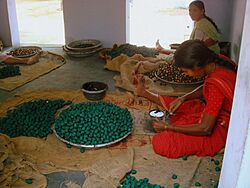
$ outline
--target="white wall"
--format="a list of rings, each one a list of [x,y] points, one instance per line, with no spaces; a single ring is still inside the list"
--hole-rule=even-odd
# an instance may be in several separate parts
[[[63,0],[63,6],[65,26],[65,38],[66,43],[70,42],[74,40],[85,39],[97,39],[101,41],[105,47],[112,47],[113,43],[118,43],[118,44],[126,42],[126,0]]]
[[[250,172],[250,104],[250,66],[249,62],[250,56],[250,0],[247,0],[245,19],[243,28],[241,49],[240,54],[239,63],[235,93],[230,123],[227,140],[224,157],[219,188],[250,188],[250,180],[249,176]]]
[[[0,24],[1,22],[0,27],[0,38],[3,42],[5,46],[11,46],[12,44],[11,40],[10,27],[8,15],[7,0],[0,0]]]
[[[205,7],[207,16],[208,16],[213,19],[221,31],[221,41],[230,41],[230,31],[232,23],[231,24],[233,5],[233,0],[203,0]]]
[[[240,49],[242,37],[242,32],[244,21],[245,12],[246,4],[246,0],[239,0],[235,1],[234,0],[232,15],[233,15],[232,18],[231,22],[232,22],[230,30],[231,30],[231,34],[230,38],[231,44],[231,55],[232,59],[238,62],[239,58]]]

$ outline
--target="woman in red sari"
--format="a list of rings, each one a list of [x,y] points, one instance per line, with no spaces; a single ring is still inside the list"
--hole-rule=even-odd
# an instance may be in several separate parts
[[[236,78],[236,65],[224,58],[222,58],[207,48],[203,42],[198,40],[189,40],[182,43],[176,51],[174,55],[174,65],[180,68],[186,75],[197,77],[206,77],[204,84],[193,91],[179,98],[171,98],[167,96],[160,96],[147,91],[144,85],[144,79],[142,75],[136,75],[136,93],[163,106],[171,115],[169,124],[164,121],[157,119],[153,120],[152,125],[158,134],[154,135],[152,142],[154,150],[157,154],[171,158],[177,158],[183,156],[193,155],[202,156],[213,156],[221,150],[225,146],[229,123]]]

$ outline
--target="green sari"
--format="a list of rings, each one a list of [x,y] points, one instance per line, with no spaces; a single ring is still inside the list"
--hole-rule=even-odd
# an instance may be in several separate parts
[[[197,29],[201,30],[204,34],[206,38],[207,37],[213,39],[214,41],[219,41],[219,38],[220,36],[218,32],[214,26],[208,19],[204,18],[202,18],[202,19],[196,22],[195,21],[195,25],[190,37],[191,40],[194,40],[195,38],[195,33]],[[217,43],[211,46],[209,46],[209,50],[210,49],[216,53],[219,54],[220,52],[220,48],[217,42]]]

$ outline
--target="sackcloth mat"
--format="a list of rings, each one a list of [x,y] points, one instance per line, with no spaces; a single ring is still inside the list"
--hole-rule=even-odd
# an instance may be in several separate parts
[[[135,86],[133,84],[133,77],[134,77],[132,73],[138,68],[138,73],[144,74],[152,71],[157,69],[160,65],[165,63],[168,61],[166,57],[161,55],[155,58],[151,57],[144,57],[139,54],[135,54],[134,56],[130,57],[124,54],[122,54],[112,59],[106,59],[106,63],[104,66],[104,68],[111,71],[115,71],[121,74],[114,76],[115,86],[126,90],[134,93]],[[158,79],[151,79],[147,76],[145,76],[145,84],[149,91],[162,95],[175,96],[180,96],[185,94],[191,91],[198,86],[187,84],[172,84],[166,83],[162,84]],[[142,66],[138,65],[142,64]]]
[[[19,75],[2,79],[0,79],[0,89],[6,90],[7,91],[11,91],[35,79],[41,76],[50,72],[55,69],[59,68],[61,66],[65,63],[65,58],[60,55],[50,52],[44,52],[44,55],[41,55],[38,62],[34,64],[28,65],[17,65],[20,67],[20,71],[21,75]]]
[[[132,169],[136,169],[138,172],[135,176],[138,178],[149,178],[150,183],[156,183],[166,187],[172,187],[174,181],[179,183],[183,187],[190,187],[193,180],[193,176],[201,162],[201,158],[195,156],[191,156],[185,161],[181,159],[170,159],[155,154],[152,148],[150,135],[133,133],[126,138],[126,142],[120,142],[106,148],[94,149],[90,149],[82,153],[75,147],[69,148],[52,133],[45,138],[23,137],[10,138],[5,135],[0,135],[1,147],[6,149],[1,149],[1,170],[9,173],[0,173],[0,187],[6,187],[6,184],[10,184],[14,187],[46,187],[47,184],[45,174],[63,171],[86,171],[86,180],[82,187],[117,187],[124,176]],[[8,99],[0,104],[0,116],[4,116],[9,109],[13,109],[16,106],[25,102],[38,99],[50,99],[48,100],[59,99],[70,100],[74,103],[84,102],[88,101],[84,96],[80,90],[71,91],[57,90],[38,90],[34,91],[28,91],[16,94],[14,98]],[[126,107],[130,110],[135,111],[141,111],[146,112],[156,107],[156,105],[144,98],[138,97],[131,98],[131,94],[123,92],[108,92],[103,101],[112,102],[121,107]],[[25,178],[33,178],[33,184],[29,185],[23,182]],[[179,175],[177,180],[171,180],[171,175],[174,173]],[[75,187],[74,182],[67,187]],[[10,169],[8,165],[14,166]],[[8,143],[6,148],[6,142]]]

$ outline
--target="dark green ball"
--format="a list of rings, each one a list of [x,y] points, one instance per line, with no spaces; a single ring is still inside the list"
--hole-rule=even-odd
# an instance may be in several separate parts
[[[173,174],[172,177],[172,179],[177,179],[177,175]]]
[[[83,148],[80,148],[80,152],[83,153],[85,152],[85,148],[81,147]]]
[[[174,183],[173,188],[179,188],[180,186],[180,184],[178,183]]]
[[[184,160],[187,160],[188,158],[188,156],[182,156],[183,161]]]
[[[131,169],[131,174],[136,174],[137,172],[137,171],[133,169],[132,171]]]
[[[72,145],[70,144],[66,144],[67,148],[72,148]]]
[[[29,179],[25,179],[25,183],[30,184],[34,183],[33,182],[33,179],[31,178],[27,178]]]
[[[214,164],[217,165],[221,164],[220,163],[218,160],[214,160]]]
[[[215,166],[215,171],[217,172],[221,171],[221,168],[217,166],[216,168]]]
[[[201,183],[199,182],[195,182],[195,186],[198,187],[202,186],[201,185]]]

